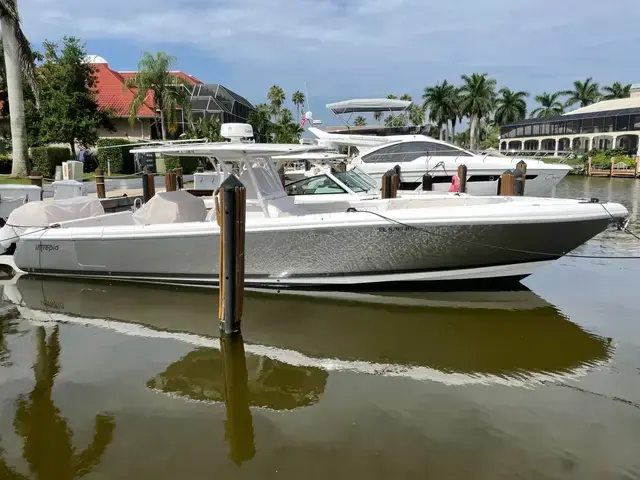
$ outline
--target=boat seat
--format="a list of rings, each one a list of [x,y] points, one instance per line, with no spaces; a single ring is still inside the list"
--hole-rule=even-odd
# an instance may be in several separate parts
[[[204,201],[200,198],[193,195],[185,191],[172,191],[170,192],[159,192],[139,209],[134,212],[132,216],[135,223],[143,225],[196,222],[203,222],[206,220],[207,212]]]

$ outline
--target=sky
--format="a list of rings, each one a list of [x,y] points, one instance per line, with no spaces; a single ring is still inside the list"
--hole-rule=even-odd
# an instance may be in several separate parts
[[[66,35],[80,37],[86,44],[88,53],[103,56],[114,70],[134,70],[142,52],[163,50],[177,57],[176,69],[190,73],[206,83],[221,83],[254,103],[266,102],[266,91],[275,83],[285,90],[288,102],[294,90],[306,91],[313,117],[330,124],[339,123],[326,108],[327,103],[355,98],[375,98],[408,93],[418,102],[425,87],[444,80],[458,84],[461,74],[487,73],[502,86],[535,94],[572,88],[572,81],[593,76],[602,86],[617,81],[628,83],[640,82],[640,63],[634,53],[640,44],[640,0],[613,0],[591,4],[582,0],[458,0],[446,2],[415,0],[18,0],[24,30],[31,42],[38,45],[45,39],[56,41]]]

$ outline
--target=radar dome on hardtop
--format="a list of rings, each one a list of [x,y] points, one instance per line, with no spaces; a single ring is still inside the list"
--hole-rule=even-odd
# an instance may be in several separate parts
[[[86,62],[90,64],[108,64],[107,60],[102,57],[98,55],[86,55],[85,58]]]

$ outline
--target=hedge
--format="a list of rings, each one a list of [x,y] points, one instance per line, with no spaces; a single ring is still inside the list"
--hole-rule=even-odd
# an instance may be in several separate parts
[[[183,175],[194,173],[200,164],[200,158],[196,157],[181,157],[175,156],[163,155],[164,162],[166,171],[172,170],[182,166],[183,170]]]
[[[98,164],[105,174],[109,171],[109,163],[111,174],[130,174],[135,172],[134,157],[130,151],[132,147],[130,141],[126,139],[114,138],[104,138],[98,140],[96,146],[97,147],[96,158]],[[111,148],[102,148],[104,147],[113,147]]]
[[[72,159],[70,149],[67,147],[48,147],[31,147],[31,154],[33,169],[43,174],[44,177],[50,178],[54,178],[56,167],[62,164],[62,162]]]

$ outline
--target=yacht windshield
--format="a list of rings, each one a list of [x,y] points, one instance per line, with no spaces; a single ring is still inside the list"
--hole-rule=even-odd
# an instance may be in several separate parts
[[[356,193],[361,193],[370,191],[375,185],[375,181],[373,187],[370,182],[366,180],[364,176],[360,175],[356,169],[354,169],[344,172],[336,172],[332,174],[337,178],[346,185],[352,190]]]

